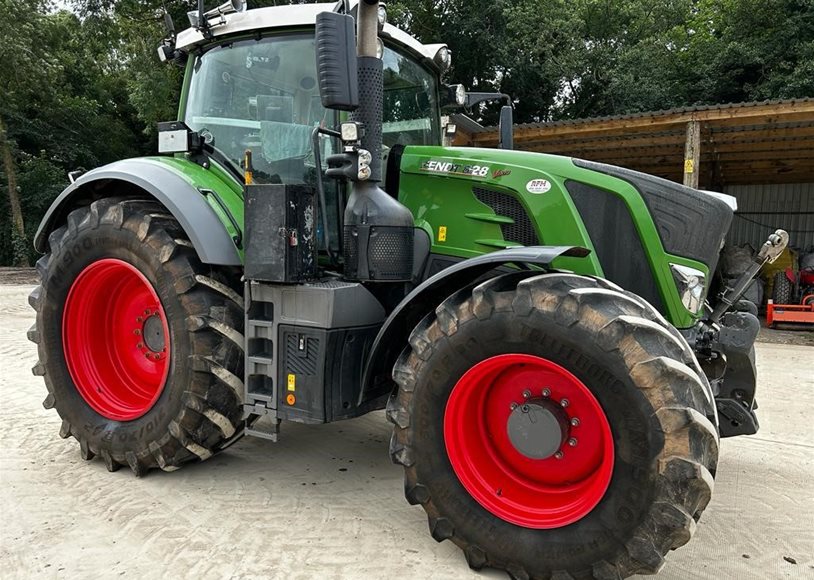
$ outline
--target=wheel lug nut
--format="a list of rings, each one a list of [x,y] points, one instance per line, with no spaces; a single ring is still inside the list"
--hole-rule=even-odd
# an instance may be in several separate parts
[[[513,412],[519,405],[517,403],[513,402],[510,404],[510,408]]]
[[[578,442],[577,439],[572,437],[568,441],[569,446],[574,447],[576,447]]]
[[[542,391],[542,396],[547,398],[550,397],[551,393],[550,389],[548,388],[544,388]]]
[[[140,316],[139,315],[136,319],[138,323],[143,322],[143,318]]]
[[[554,455],[555,458],[559,460],[563,458],[564,456],[563,452],[561,451],[557,451]]]
[[[563,408],[567,408],[568,407],[570,403],[568,399],[562,399],[560,403]]]
[[[143,349],[144,346],[143,343],[138,343],[137,348],[139,349]]]
[[[527,389],[523,391],[523,397],[527,399],[531,397],[531,393],[530,390]]]
[[[573,427],[576,427],[580,425],[580,421],[579,419],[575,417],[576,418],[572,418],[570,422]]]
[[[142,332],[138,329],[136,329],[133,331],[134,335],[139,336],[141,333]]]
[[[150,311],[149,309],[145,309],[144,314],[145,316],[149,316],[150,315]]]

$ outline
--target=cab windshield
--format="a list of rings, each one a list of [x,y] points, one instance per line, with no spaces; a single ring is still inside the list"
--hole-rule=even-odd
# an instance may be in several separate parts
[[[247,150],[252,150],[255,181],[262,183],[313,184],[316,170],[311,137],[315,126],[335,127],[339,120],[337,113],[322,107],[316,78],[315,43],[312,35],[284,35],[236,42],[209,50],[195,59],[184,121],[193,129],[212,139],[212,145],[238,164]],[[440,145],[440,118],[437,81],[433,74],[415,61],[387,47],[384,54],[385,111],[383,128],[385,151],[396,145]],[[322,141],[322,161],[339,146],[326,139]],[[334,188],[332,179],[325,186]]]

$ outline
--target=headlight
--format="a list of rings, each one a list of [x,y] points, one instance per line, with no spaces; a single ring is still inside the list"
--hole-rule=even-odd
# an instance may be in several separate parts
[[[706,284],[706,277],[704,273],[696,269],[685,266],[674,264],[670,264],[671,270],[683,305],[693,314],[697,314],[700,310],[704,300],[704,295]]]
[[[377,58],[381,60],[382,59],[383,59],[385,47],[383,42],[381,38],[377,38]]]
[[[379,4],[377,13],[379,29],[382,30],[387,22],[387,12],[385,4]]]
[[[359,141],[360,139],[359,125],[354,122],[346,122],[341,124],[340,128],[341,138],[342,142],[349,143]]]
[[[438,51],[434,59],[436,63],[440,67],[445,71],[449,69],[452,63],[452,55],[450,49],[446,46],[442,46]]]
[[[466,89],[464,85],[458,84],[455,90],[455,100],[457,105],[463,107],[466,103]]]

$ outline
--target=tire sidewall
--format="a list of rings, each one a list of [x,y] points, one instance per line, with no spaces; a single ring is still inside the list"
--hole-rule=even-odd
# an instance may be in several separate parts
[[[191,381],[189,364],[185,364],[190,353],[190,342],[185,327],[186,312],[174,287],[176,281],[159,260],[158,249],[139,239],[133,231],[103,223],[96,227],[88,227],[87,220],[75,230],[68,230],[57,247],[53,247],[46,277],[42,281],[44,300],[40,314],[44,348],[51,363],[48,370],[52,375],[56,407],[61,417],[69,422],[76,436],[87,441],[91,448],[120,454],[147,446],[166,432],[169,424],[182,409],[182,400],[186,387]],[[132,421],[117,421],[99,415],[80,395],[68,370],[63,350],[62,329],[64,306],[71,286],[82,271],[91,264],[105,258],[119,259],[133,265],[146,277],[158,295],[165,313],[170,333],[170,364],[166,381],[159,397],[147,413]],[[100,325],[107,323],[103,320],[99,320]]]
[[[510,312],[497,312],[485,321],[472,319],[460,325],[454,336],[442,338],[434,345],[430,361],[422,363],[413,397],[413,445],[420,460],[416,464],[418,480],[425,484],[440,512],[453,521],[456,530],[465,530],[473,537],[466,537],[462,543],[490,546],[490,553],[505,554],[507,561],[526,562],[531,570],[539,562],[554,561],[570,569],[587,565],[607,557],[632,536],[638,525],[645,519],[655,493],[658,457],[664,446],[664,439],[652,405],[630,379],[630,372],[619,352],[605,352],[594,345],[594,336],[579,326],[563,328],[551,317],[537,311],[528,319],[519,319]],[[446,403],[459,378],[479,361],[509,352],[538,356],[563,366],[585,384],[597,399],[606,414],[614,440],[614,468],[608,490],[595,508],[578,522],[552,530],[538,530],[521,527],[500,519],[483,508],[461,485],[449,461],[443,438]],[[555,533],[557,542],[550,541]]]

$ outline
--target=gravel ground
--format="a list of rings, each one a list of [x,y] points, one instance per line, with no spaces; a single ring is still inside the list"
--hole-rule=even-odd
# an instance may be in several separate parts
[[[110,475],[100,461],[82,462],[76,441],[59,439],[57,413],[43,410],[44,384],[29,372],[37,356],[24,334],[34,319],[25,299],[31,286],[0,286],[0,389],[4,400],[0,415],[6,433],[0,452],[0,575],[4,578],[372,578],[506,578],[499,572],[471,573],[458,549],[448,542],[438,544],[429,536],[423,511],[403,500],[401,469],[391,465],[387,453],[389,428],[380,412],[349,422],[316,427],[284,425],[280,444],[247,438],[213,460],[172,473],[155,472],[136,480],[126,468]],[[809,414],[814,407],[814,349],[803,346],[759,343],[758,350],[762,431],[754,437],[723,440],[715,494],[691,544],[669,555],[660,580],[814,578],[814,428]]]

